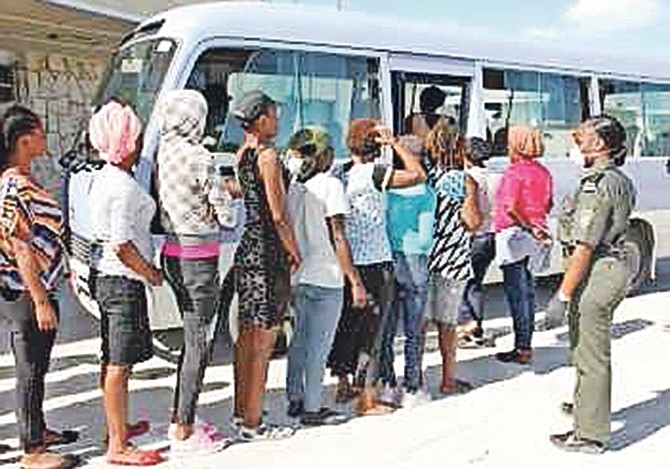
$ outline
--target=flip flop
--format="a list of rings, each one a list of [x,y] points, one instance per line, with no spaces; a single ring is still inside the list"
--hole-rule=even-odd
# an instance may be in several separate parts
[[[365,410],[361,410],[357,412],[358,415],[363,417],[366,416],[380,416],[387,415],[394,412],[394,408],[380,404],[379,404]]]
[[[150,431],[151,427],[151,423],[146,420],[140,420],[133,424],[126,424],[125,433],[125,439],[128,440],[142,435]]]
[[[455,379],[452,387],[450,388],[441,387],[440,392],[445,395],[462,394],[466,393],[474,389],[474,386],[470,383],[466,381],[458,379]]]
[[[0,454],[1,454],[5,453],[16,450],[11,446],[6,444],[0,444]]]
[[[71,430],[64,430],[60,432],[50,429],[46,429],[44,436],[44,443],[46,447],[54,446],[58,446],[70,444],[78,441],[79,437],[79,432]]]
[[[121,454],[111,455],[106,455],[106,462],[111,465],[132,466],[150,466],[159,464],[167,460],[158,451],[154,450],[142,450],[133,448],[129,448],[129,451]]]

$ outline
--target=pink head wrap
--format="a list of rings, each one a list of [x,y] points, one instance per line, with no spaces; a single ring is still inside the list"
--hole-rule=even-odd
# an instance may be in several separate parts
[[[538,130],[528,126],[521,125],[510,127],[508,135],[508,146],[510,154],[515,154],[527,159],[537,158],[543,155],[544,151],[544,146],[541,134]]]
[[[126,106],[113,101],[106,104],[97,112],[93,115],[89,123],[89,137],[92,145],[100,154],[101,158],[112,164],[120,164],[136,150],[137,140],[141,133],[142,127],[141,121],[130,106]]]

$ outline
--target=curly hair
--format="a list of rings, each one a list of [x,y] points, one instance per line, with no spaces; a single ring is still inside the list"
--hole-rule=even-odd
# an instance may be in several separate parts
[[[371,138],[375,136],[376,128],[379,124],[378,120],[367,118],[358,118],[360,119],[355,119],[351,122],[347,138],[347,145],[351,153],[362,156],[366,156],[369,151],[367,144]]]
[[[441,167],[459,169],[463,169],[466,147],[466,141],[464,137],[457,127],[450,125],[445,121],[439,121],[427,136],[425,146],[428,153],[433,160]]]

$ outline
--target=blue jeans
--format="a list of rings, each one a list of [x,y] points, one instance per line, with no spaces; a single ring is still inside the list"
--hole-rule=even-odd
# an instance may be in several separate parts
[[[295,287],[293,305],[295,316],[295,326],[294,333],[288,353],[287,390],[289,402],[303,401],[305,412],[317,412],[321,407],[321,400],[322,382],[325,371],[327,358],[332,344],[343,303],[343,290],[339,288],[328,288],[311,285],[302,284]]]
[[[407,391],[414,392],[419,389],[421,378],[421,358],[422,332],[427,293],[427,256],[420,254],[405,254],[401,252],[393,252],[396,271],[396,307],[402,318],[405,338],[404,350],[405,356],[404,386]],[[392,336],[388,335],[386,339],[392,341],[395,334],[395,328]]]
[[[531,345],[534,328],[535,304],[535,285],[534,278],[528,267],[528,258],[523,259],[525,260],[502,266],[504,285],[504,289],[512,316],[515,336],[515,349],[530,349]]]
[[[495,256],[495,235],[492,233],[484,233],[473,237],[471,249],[473,277],[468,281],[459,313],[459,321],[463,323],[472,320],[477,322],[479,329],[482,327],[484,303],[483,292],[483,281],[489,267]]]

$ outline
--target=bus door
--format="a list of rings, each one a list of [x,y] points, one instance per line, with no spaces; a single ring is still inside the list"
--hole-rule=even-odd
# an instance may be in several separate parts
[[[468,129],[468,121],[475,69],[473,62],[444,59],[396,56],[390,60],[392,85],[393,121],[395,134],[414,134],[424,139],[428,130],[437,122],[442,121],[458,126],[465,133]]]

